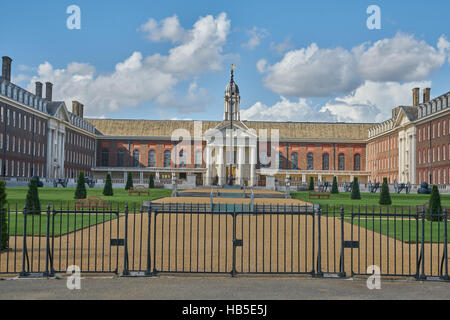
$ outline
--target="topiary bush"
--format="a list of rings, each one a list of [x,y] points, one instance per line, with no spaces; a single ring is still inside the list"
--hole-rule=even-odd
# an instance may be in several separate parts
[[[444,220],[442,215],[443,213],[442,209],[440,196],[439,191],[437,185],[433,185],[430,197],[429,204],[426,214],[426,219],[429,221],[440,221]]]
[[[85,185],[85,181],[84,172],[82,171],[80,171],[77,183],[77,185],[75,193],[75,199],[84,199],[87,197],[87,193]]]
[[[310,177],[310,181],[308,190],[313,191],[314,191],[314,178],[312,177]]]
[[[383,178],[383,182],[382,184],[379,202],[380,205],[390,205],[392,204],[392,200],[391,200],[387,178]]]
[[[352,187],[351,198],[351,199],[356,200],[362,199],[361,198],[359,185],[358,178],[355,177],[353,181]]]
[[[7,211],[6,206],[7,202],[6,197],[6,186],[5,182],[6,181],[0,180],[0,220],[1,228],[0,233],[1,231],[0,246],[0,250],[3,250],[8,249],[9,245],[9,230],[7,222]]]
[[[154,187],[154,179],[153,175],[150,175],[149,180],[149,188],[153,189]]]
[[[36,178],[32,178],[29,184],[29,188],[27,193],[26,200],[27,213],[32,214],[41,214],[41,207],[38,192],[38,185],[37,180]]]
[[[125,190],[131,190],[129,189],[133,188],[133,181],[131,172],[128,172],[127,176],[127,180],[125,188]]]
[[[335,176],[334,175],[333,179],[331,191],[331,194],[339,194],[339,192],[337,182],[337,177]]]
[[[106,177],[106,180],[103,191],[103,195],[108,196],[113,196],[113,191],[112,184],[111,175],[108,173]]]

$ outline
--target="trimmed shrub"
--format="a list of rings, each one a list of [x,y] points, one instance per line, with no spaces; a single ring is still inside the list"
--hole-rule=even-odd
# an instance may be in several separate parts
[[[362,199],[361,198],[359,185],[358,178],[355,177],[353,181],[352,187],[351,198],[351,199],[356,200]]]
[[[392,200],[391,200],[387,178],[383,178],[383,182],[382,184],[379,202],[380,205],[390,205],[392,204]]]
[[[149,180],[149,188],[153,189],[154,187],[154,179],[153,175],[150,175]]]
[[[125,190],[129,190],[129,189],[133,188],[133,181],[131,172],[128,172],[127,177],[127,181],[126,183]]]
[[[426,219],[429,221],[442,221],[443,219],[442,213],[443,213],[442,209],[440,196],[439,191],[437,185],[433,185],[430,197],[428,209],[426,213]]]
[[[338,186],[337,183],[337,179],[335,175],[333,178],[333,181],[331,190],[331,194],[339,194]]]
[[[310,181],[308,190],[313,191],[314,191],[314,178],[312,177],[310,177]]]
[[[84,199],[88,196],[87,195],[85,184],[85,181],[84,172],[82,171],[81,170],[78,178],[77,185],[75,193],[75,199]]]
[[[6,186],[5,181],[1,180],[0,181],[0,219],[1,229],[0,250],[3,250],[8,249],[9,245],[9,230],[7,222],[7,211],[5,207],[7,202],[6,197]]]
[[[113,191],[112,184],[111,175],[108,173],[106,177],[106,180],[103,191],[103,195],[108,196],[113,196]]]
[[[32,214],[41,214],[41,207],[38,192],[38,187],[37,180],[36,178],[32,178],[29,184],[29,188],[27,193],[26,200],[27,213]]]

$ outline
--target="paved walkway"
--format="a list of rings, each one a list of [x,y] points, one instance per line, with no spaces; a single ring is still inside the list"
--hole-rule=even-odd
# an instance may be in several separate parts
[[[56,299],[60,300],[85,299],[143,299],[156,300],[160,299],[175,300],[181,299],[188,300],[234,300],[247,299],[262,300],[269,299],[280,300],[303,299],[356,299],[360,300],[397,299],[401,300],[420,299],[436,300],[441,299],[450,299],[450,284],[439,282],[420,282],[413,280],[401,280],[391,281],[381,279],[381,290],[369,290],[364,279],[345,280],[335,279],[315,279],[307,277],[288,278],[284,277],[279,278],[219,277],[178,277],[161,276],[152,278],[122,278],[118,277],[100,278],[81,278],[81,290],[67,290],[66,279],[39,280],[35,279],[6,280],[0,282],[0,299]]]

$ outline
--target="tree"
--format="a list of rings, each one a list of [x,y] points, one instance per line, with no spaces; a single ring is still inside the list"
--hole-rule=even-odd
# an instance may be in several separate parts
[[[153,175],[150,175],[149,180],[149,188],[153,189],[154,187],[154,179]]]
[[[360,199],[361,199],[360,190],[359,185],[358,178],[355,177],[353,182],[352,187],[351,199],[355,200]]]
[[[125,185],[125,190],[129,190],[129,189],[133,188],[133,181],[131,172],[128,172],[127,176],[126,187]]]
[[[391,205],[392,203],[391,196],[390,198],[389,188],[387,180],[387,178],[383,178],[383,182],[382,184],[380,197],[379,202],[380,205]]]
[[[443,217],[442,215],[443,213],[442,209],[440,196],[439,191],[437,185],[433,185],[430,197],[428,209],[426,213],[426,219],[430,221],[441,221]]]
[[[339,192],[337,183],[337,179],[335,175],[333,178],[332,188],[331,189],[331,194],[338,194]]]
[[[0,181],[0,221],[1,229],[0,250],[8,249],[9,245],[9,230],[7,222],[7,211],[5,207],[7,202],[6,197],[6,186],[5,181],[1,180]]]
[[[312,177],[310,177],[310,181],[308,190],[313,191],[314,191],[314,178]]]
[[[106,180],[103,191],[103,195],[108,196],[113,196],[113,190],[112,186],[111,175],[108,173],[106,177]]]
[[[75,199],[85,199],[87,195],[85,184],[85,179],[83,170],[82,172],[81,170],[78,178],[77,185],[75,193]]]
[[[29,188],[27,193],[26,200],[27,213],[34,214],[41,214],[41,207],[38,192],[38,187],[37,180],[36,178],[32,178],[29,184]]]

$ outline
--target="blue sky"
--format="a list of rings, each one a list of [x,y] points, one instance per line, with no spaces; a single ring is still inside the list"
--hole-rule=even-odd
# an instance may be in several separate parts
[[[0,22],[0,54],[13,57],[13,80],[32,91],[36,80],[54,82],[54,98],[68,102],[76,98],[85,104],[85,113],[89,116],[113,118],[148,119],[185,119],[216,120],[222,118],[224,89],[229,77],[229,68],[232,62],[238,66],[235,79],[241,90],[241,116],[250,120],[371,122],[386,120],[395,105],[411,103],[411,88],[432,86],[432,97],[450,91],[449,20],[450,3],[446,1],[252,1],[47,1],[34,2],[17,0],[2,4],[2,11],[8,12]],[[81,30],[68,30],[66,8],[73,3],[81,8]],[[381,30],[369,30],[366,25],[368,5],[378,5],[381,10]]]

